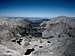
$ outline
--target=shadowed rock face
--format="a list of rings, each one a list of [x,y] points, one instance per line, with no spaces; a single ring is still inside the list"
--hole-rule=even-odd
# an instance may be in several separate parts
[[[20,39],[17,41],[17,42],[20,46],[23,39]]]
[[[27,50],[24,55],[27,55],[32,54],[30,53],[34,51],[33,47],[32,49],[27,49]]]

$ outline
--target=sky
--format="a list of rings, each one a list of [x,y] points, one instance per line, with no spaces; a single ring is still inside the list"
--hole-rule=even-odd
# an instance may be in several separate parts
[[[21,17],[50,17],[63,16],[70,16],[75,17],[75,0],[0,0],[0,16],[5,16],[16,17],[20,16]]]

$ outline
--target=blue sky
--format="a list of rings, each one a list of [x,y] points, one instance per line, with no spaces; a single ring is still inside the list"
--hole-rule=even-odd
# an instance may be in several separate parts
[[[49,17],[62,16],[71,16],[75,17],[75,1],[73,0],[0,0],[0,16],[11,16],[9,17],[13,16],[16,17],[14,16],[28,17]]]

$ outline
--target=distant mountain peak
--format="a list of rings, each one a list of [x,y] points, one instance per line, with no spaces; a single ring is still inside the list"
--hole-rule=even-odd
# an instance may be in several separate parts
[[[59,16],[54,18],[63,19],[69,19],[71,17],[65,16]]]

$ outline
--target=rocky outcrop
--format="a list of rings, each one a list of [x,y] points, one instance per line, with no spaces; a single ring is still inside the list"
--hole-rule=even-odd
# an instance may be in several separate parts
[[[20,37],[18,36],[22,37],[19,35],[21,35],[26,31],[25,28],[29,29],[28,28],[30,27],[30,23],[28,21],[24,21],[26,20],[18,17],[16,18],[15,16],[16,19],[13,18],[15,17],[0,17],[0,39],[9,40],[14,37]]]

